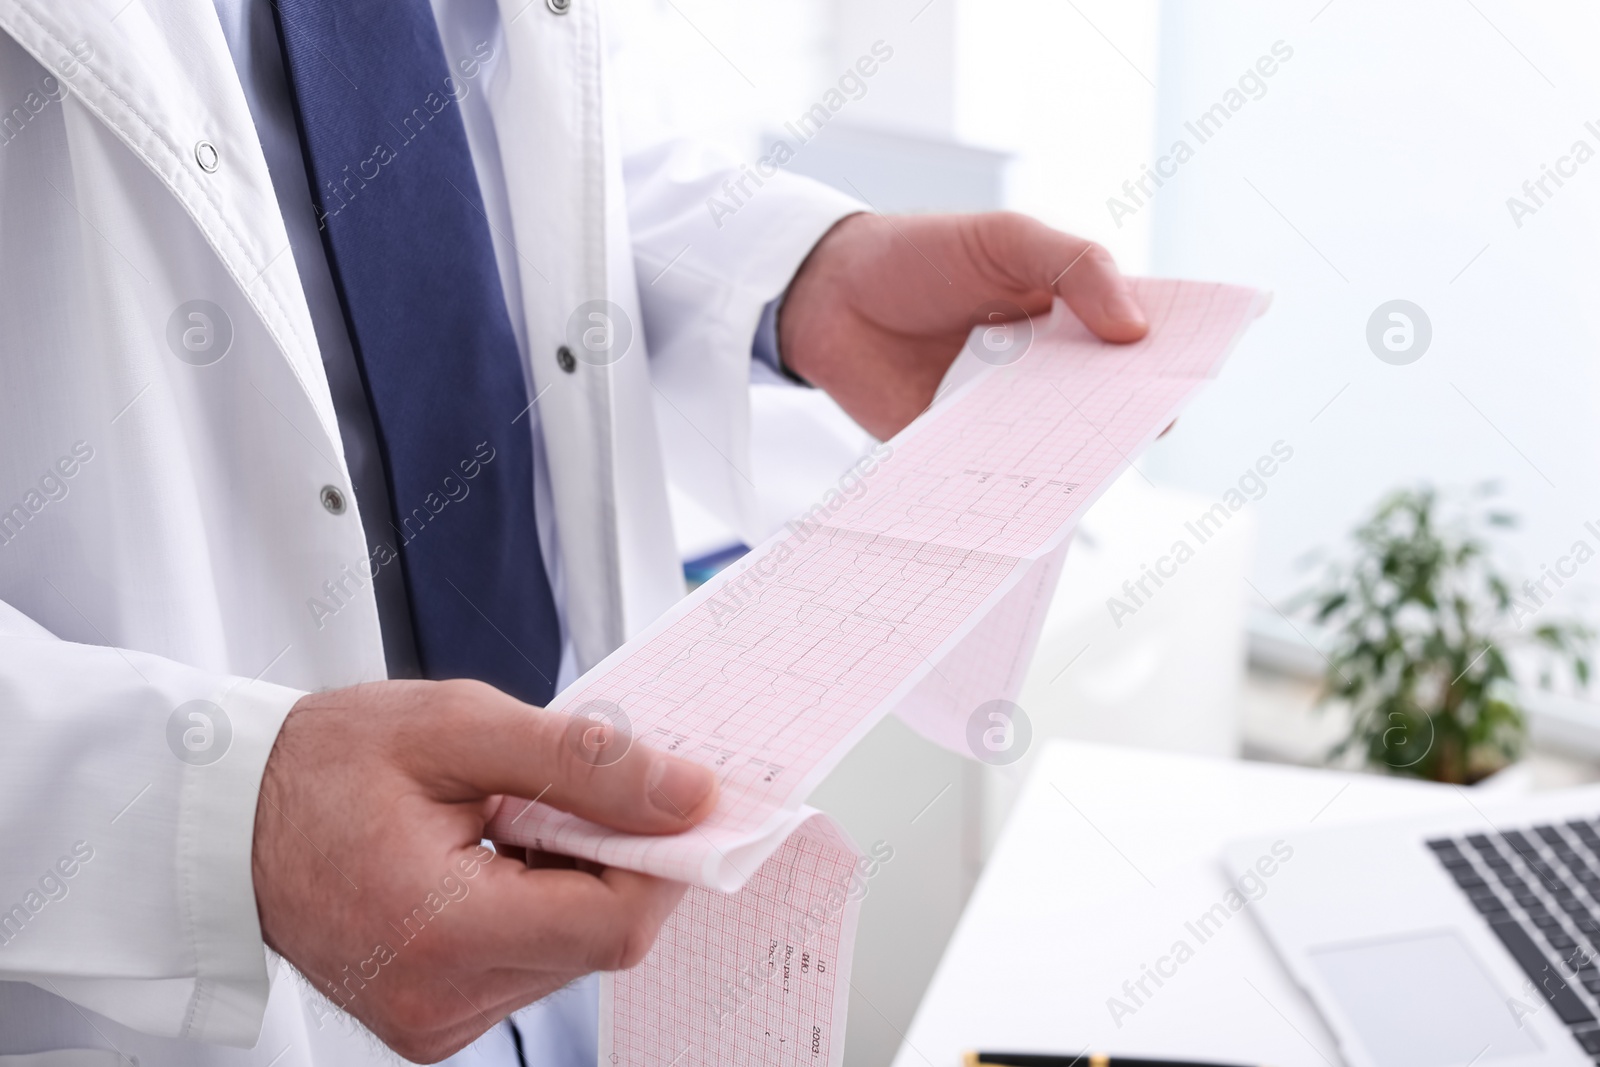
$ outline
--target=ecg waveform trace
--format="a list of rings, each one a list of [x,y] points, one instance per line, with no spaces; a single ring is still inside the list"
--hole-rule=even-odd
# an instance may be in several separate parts
[[[1134,345],[1108,347],[1067,314],[1015,365],[996,369],[933,410],[891,442],[892,454],[867,481],[865,491],[829,515],[789,526],[564,692],[553,706],[579,711],[594,701],[624,710],[636,738],[717,768],[723,789],[720,806],[695,834],[665,839],[620,834],[545,807],[509,803],[497,825],[511,840],[728,890],[752,874],[728,858],[797,809],[816,767],[1013,580],[1020,564],[1037,558],[1063,539],[1077,516],[1214,368],[1257,307],[1258,294],[1235,287],[1141,280],[1135,289],[1153,324],[1149,337]]]

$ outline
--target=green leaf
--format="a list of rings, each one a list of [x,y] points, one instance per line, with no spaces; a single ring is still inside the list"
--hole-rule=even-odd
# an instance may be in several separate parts
[[[1321,702],[1348,705],[1351,731],[1330,756],[1358,749],[1375,770],[1454,781],[1474,780],[1514,759],[1525,741],[1525,723],[1516,702],[1511,647],[1537,647],[1545,662],[1531,665],[1532,675],[1553,683],[1556,672],[1568,670],[1581,686],[1589,685],[1593,631],[1578,620],[1544,619],[1529,632],[1517,626],[1514,586],[1496,568],[1494,534],[1517,525],[1508,509],[1470,506],[1422,485],[1391,490],[1352,532],[1353,555],[1328,569],[1322,583],[1302,596],[1316,622],[1335,630]],[[1410,762],[1421,730],[1432,730],[1436,740],[1426,757]],[[1497,486],[1479,485],[1478,496],[1492,496]]]

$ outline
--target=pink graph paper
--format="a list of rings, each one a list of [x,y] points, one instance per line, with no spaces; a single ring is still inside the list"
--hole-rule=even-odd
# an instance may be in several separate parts
[[[858,852],[832,821],[804,806],[804,798],[882,715],[895,709],[925,735],[964,752],[966,717],[984,701],[1016,695],[1069,536],[1078,517],[1213,373],[1266,300],[1252,289],[1144,279],[1134,286],[1153,328],[1145,341],[1123,347],[1100,343],[1059,304],[1021,361],[983,370],[889,442],[890,454],[847,493],[835,493],[725,571],[562,693],[551,706],[584,716],[592,708],[623,709],[636,740],[715,767],[723,785],[719,807],[697,830],[669,838],[621,834],[538,804],[507,802],[489,836],[688,882],[692,888],[645,963],[603,982],[601,1067],[751,1063],[835,1065],[841,1062],[850,950],[859,905],[850,889]],[[729,983],[742,990],[729,1009]]]

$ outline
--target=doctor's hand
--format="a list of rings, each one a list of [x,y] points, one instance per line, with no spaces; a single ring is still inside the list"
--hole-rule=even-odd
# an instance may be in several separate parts
[[[265,942],[301,970],[313,986],[407,1059],[431,1063],[465,1046],[504,1016],[591,971],[629,968],[642,960],[685,887],[639,874],[545,856],[537,869],[480,845],[485,826],[505,795],[529,797],[624,831],[669,834],[689,828],[716,805],[717,781],[707,769],[636,745],[616,762],[594,760],[593,723],[526,705],[482,683],[389,681],[305,696],[286,718],[265,769],[255,826],[252,872]]]
[[[1094,333],[1109,341],[1132,342],[1147,334],[1147,322],[1110,256],[1101,246],[1060,232],[1019,213],[997,212],[981,214],[904,216],[852,215],[840,221],[819,241],[791,284],[780,314],[780,349],[786,366],[812,384],[826,390],[864,429],[886,440],[926,409],[973,326],[988,319],[986,303],[1001,301],[1031,315],[1047,313],[1057,294]]]

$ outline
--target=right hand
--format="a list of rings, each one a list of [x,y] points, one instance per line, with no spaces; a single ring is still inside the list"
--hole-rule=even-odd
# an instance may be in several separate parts
[[[518,854],[494,854],[479,844],[504,795],[532,798],[622,831],[671,834],[689,829],[716,806],[717,779],[703,767],[635,745],[617,762],[593,760],[594,724],[527,705],[482,683],[389,681],[305,696],[287,716],[265,768],[252,845],[254,884],[263,938],[326,995],[408,1060],[433,1063],[465,1046],[509,1013],[592,971],[625,969],[642,961],[685,887],[626,870],[534,857],[526,867]]]

